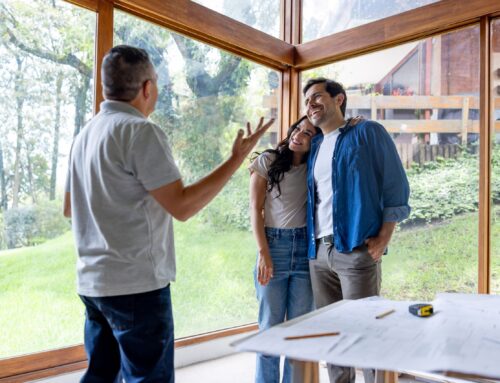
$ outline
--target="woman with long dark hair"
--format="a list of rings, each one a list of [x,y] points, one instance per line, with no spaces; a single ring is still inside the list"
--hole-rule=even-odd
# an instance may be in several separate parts
[[[250,166],[251,176],[250,187],[251,219],[252,229],[257,243],[258,253],[255,271],[255,283],[259,307],[258,323],[261,330],[269,328],[284,321],[305,314],[313,309],[313,299],[307,254],[306,221],[307,188],[306,181],[307,171],[306,162],[312,137],[320,131],[304,116],[289,128],[286,138],[279,143],[275,149],[269,149],[258,155]],[[257,354],[256,383],[280,383],[279,357]],[[290,382],[292,377],[291,365],[289,361],[285,360],[283,383]]]

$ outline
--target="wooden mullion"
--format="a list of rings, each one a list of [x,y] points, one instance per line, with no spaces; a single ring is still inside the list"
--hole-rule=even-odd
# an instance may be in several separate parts
[[[293,0],[282,0],[283,8],[282,12],[283,26],[283,40],[289,44],[293,44],[292,39],[293,20],[292,18]]]
[[[290,113],[291,107],[290,103],[291,99],[291,67],[287,70],[281,72],[281,98],[281,125],[279,141],[286,136],[287,127],[290,126],[291,122]]]
[[[307,69],[397,45],[442,33],[477,22],[481,17],[500,11],[500,1],[482,0],[470,0],[466,2],[459,0],[442,0],[435,3],[389,17],[367,24],[296,46],[295,66],[302,69]]]
[[[478,292],[487,294],[490,293],[490,263],[491,241],[491,159],[492,131],[491,124],[492,108],[491,85],[491,57],[490,52],[491,48],[490,37],[491,24],[488,16],[480,18],[480,107],[479,111],[480,115],[480,152],[479,201],[478,270]]]
[[[114,12],[112,0],[99,0],[97,13],[96,30],[95,56],[94,73],[94,114],[98,113],[100,104],[104,99],[102,94],[101,73],[101,67],[104,56],[113,47],[113,16]]]
[[[292,12],[291,16],[292,20],[292,30],[291,43],[295,45],[301,44],[302,40],[302,10],[303,0],[291,0],[292,4]]]
[[[290,66],[287,70],[282,71],[281,92],[281,121],[280,140],[285,137],[289,126],[296,120],[298,115],[299,85],[299,80],[300,76],[299,72]],[[300,0],[282,0],[283,8],[283,13],[282,18],[284,19],[283,30],[283,36],[286,42],[292,44],[298,44],[300,40]]]
[[[280,39],[286,42],[289,42],[289,38],[290,24],[291,18],[288,14],[290,10],[290,6],[291,0],[280,0]]]
[[[300,72],[293,68],[289,68],[288,70],[282,72],[282,82],[281,80],[282,88],[282,108],[283,110],[282,115],[281,138],[285,137],[289,126],[298,119],[300,112]]]

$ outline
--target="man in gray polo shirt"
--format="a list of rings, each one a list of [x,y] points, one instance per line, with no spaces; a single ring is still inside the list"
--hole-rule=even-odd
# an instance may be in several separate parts
[[[262,119],[253,135],[247,123],[247,136],[240,130],[234,142],[230,157],[211,173],[194,184],[185,186],[173,158],[165,135],[160,128],[146,119],[154,110],[158,94],[156,73],[145,50],[123,45],[111,49],[105,57],[102,66],[102,81],[105,100],[101,105],[101,111],[92,119],[75,139],[70,158],[64,205],[64,215],[71,218],[78,254],[77,267],[78,293],[86,307],[85,344],[89,365],[81,382],[112,382],[121,378],[128,382],[174,382],[173,353],[174,346],[173,323],[169,285],[175,278],[175,264],[172,217],[184,221],[194,215],[211,201],[223,187],[273,121],[264,124]]]

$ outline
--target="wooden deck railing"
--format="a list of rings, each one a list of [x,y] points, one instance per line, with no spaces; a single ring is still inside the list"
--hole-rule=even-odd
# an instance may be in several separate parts
[[[411,134],[426,133],[454,133],[459,135],[462,145],[467,145],[467,137],[469,133],[479,133],[479,121],[470,119],[470,110],[479,110],[479,97],[473,96],[394,96],[372,95],[363,96],[355,95],[348,95],[348,102],[347,107],[351,115],[360,114],[359,110],[370,110],[370,115],[364,117],[380,122],[390,133],[407,133]],[[460,153],[461,148],[456,144],[444,144],[438,145],[422,144],[396,143],[398,152],[405,168],[410,167],[415,162],[420,164],[431,161],[435,161],[437,157],[454,158]],[[418,119],[384,119],[387,110],[404,110],[413,110],[422,117]],[[439,109],[454,110],[462,110],[461,119],[437,119]],[[500,110],[500,97],[495,97],[494,102],[494,109]],[[495,121],[494,126],[495,132],[500,133],[500,121]],[[477,148],[471,148],[474,152]]]
[[[470,120],[470,110],[479,109],[479,97],[475,96],[394,96],[372,95],[363,96],[353,95],[348,95],[348,101],[347,108],[353,111],[353,115],[359,114],[355,110],[365,109],[370,110],[370,116],[366,116],[381,123],[390,133],[456,133],[461,135],[462,144],[467,144],[467,133],[479,133],[479,120]],[[380,118],[381,114],[380,111],[391,110],[400,110],[402,109],[420,111],[425,115],[425,110],[434,111],[432,119],[411,119],[401,120]],[[462,119],[436,119],[438,109],[448,109],[462,110]],[[494,109],[500,109],[500,97],[494,98]],[[500,121],[495,121],[495,131],[500,133]]]

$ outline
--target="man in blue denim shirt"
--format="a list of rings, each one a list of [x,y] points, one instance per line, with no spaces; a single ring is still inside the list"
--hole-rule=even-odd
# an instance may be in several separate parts
[[[323,134],[313,137],[308,164],[308,206],[307,217],[310,269],[315,305],[319,308],[343,299],[357,299],[380,294],[381,279],[381,258],[387,247],[397,223],[408,217],[410,210],[408,203],[409,187],[406,175],[392,139],[382,125],[372,121],[364,120],[353,126],[346,124],[345,113],[347,98],[345,91],[339,83],[324,78],[310,79],[303,90],[308,117],[313,124],[321,128]],[[328,365],[330,382],[340,383],[355,382],[355,368]],[[375,377],[372,370],[364,370],[365,382],[373,382]]]

